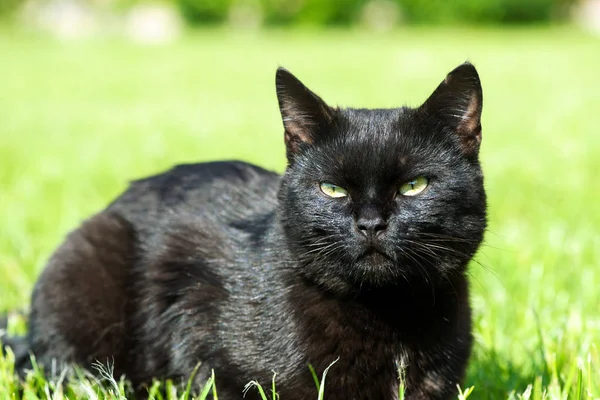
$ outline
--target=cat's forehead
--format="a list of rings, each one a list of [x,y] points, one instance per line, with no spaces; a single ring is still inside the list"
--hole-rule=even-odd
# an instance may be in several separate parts
[[[366,139],[374,135],[385,133],[395,129],[405,120],[410,117],[410,109],[406,108],[382,109],[361,109],[347,108],[340,111],[338,123],[339,133],[352,133],[356,135],[364,134]]]
[[[415,116],[415,109],[351,109],[343,110],[335,130],[327,140],[317,146],[318,156],[310,162],[326,175],[341,181],[363,181],[391,180],[408,177],[425,169],[429,170],[443,167],[445,159],[439,155],[448,152],[448,146],[452,147],[452,143],[444,139],[444,135],[434,133],[435,126],[428,126]]]
[[[336,132],[333,146],[329,147],[329,151],[340,152],[346,162],[354,165],[358,163],[364,167],[374,166],[381,167],[393,167],[400,166],[417,157],[423,157],[429,147],[433,147],[428,129],[421,126],[415,119],[413,110],[409,109],[350,109],[344,111]]]

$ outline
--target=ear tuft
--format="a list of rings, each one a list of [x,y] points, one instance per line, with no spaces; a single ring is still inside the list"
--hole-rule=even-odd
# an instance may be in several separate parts
[[[465,62],[450,72],[444,80],[421,107],[428,115],[436,117],[445,125],[453,130],[459,137],[464,153],[469,156],[477,156],[481,140],[481,116],[483,104],[483,98],[482,89],[478,73],[472,64]]]
[[[276,88],[279,105],[285,131],[285,141],[288,159],[290,163],[303,145],[312,144],[322,135],[328,131],[333,120],[334,112],[321,98],[311,91],[299,80],[285,68],[279,67],[276,73]]]

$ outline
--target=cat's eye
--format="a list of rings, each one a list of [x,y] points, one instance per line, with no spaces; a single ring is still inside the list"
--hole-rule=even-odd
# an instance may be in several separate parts
[[[329,183],[324,182],[320,184],[320,188],[323,193],[327,196],[333,198],[339,198],[346,197],[348,196],[348,192],[346,190],[339,186]]]
[[[412,180],[403,184],[399,189],[399,193],[405,196],[414,196],[420,193],[428,186],[429,181],[425,176],[420,176]]]

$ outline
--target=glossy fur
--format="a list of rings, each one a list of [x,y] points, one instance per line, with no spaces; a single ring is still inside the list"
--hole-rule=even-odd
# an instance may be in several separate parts
[[[95,360],[114,361],[116,375],[125,374],[139,389],[155,377],[186,380],[198,362],[202,362],[196,383],[203,383],[214,368],[220,399],[240,399],[245,384],[252,379],[267,385],[276,370],[278,391],[282,400],[315,399],[318,395],[307,366],[310,362],[320,375],[333,360],[339,360],[328,372],[325,399],[396,399],[400,369],[404,369],[408,399],[450,399],[463,378],[471,347],[471,322],[466,268],[482,240],[486,224],[483,179],[478,161],[482,96],[477,72],[471,64],[463,64],[452,72],[422,107],[372,110],[331,108],[283,68],[277,72],[277,93],[284,123],[289,166],[282,176],[242,162],[220,162],[179,166],[162,174],[136,182],[112,204],[71,233],[49,261],[33,292],[27,346],[43,365],[51,365],[51,359],[88,366]],[[398,187],[418,176],[429,177],[429,186],[417,196],[401,196]],[[347,189],[349,197],[329,198],[318,187],[324,181]],[[6,338],[23,355],[23,343],[14,338]],[[257,398],[251,390],[245,398]],[[24,368],[27,357],[20,357]]]

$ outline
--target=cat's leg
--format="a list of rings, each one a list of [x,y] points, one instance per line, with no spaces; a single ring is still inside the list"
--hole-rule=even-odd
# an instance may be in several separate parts
[[[115,374],[125,373],[128,364],[126,337],[126,310],[128,306],[128,278],[135,253],[135,235],[131,226],[117,215],[103,212],[87,220],[76,230],[71,232],[52,256],[36,284],[32,297],[28,338],[29,345],[39,364],[44,365],[47,373],[50,366],[74,363],[87,367],[94,361],[114,363]]]
[[[470,355],[472,338],[468,329],[464,332],[443,345],[430,348],[416,354],[408,368],[406,400],[438,400],[455,399],[458,392],[456,384],[462,384]]]

